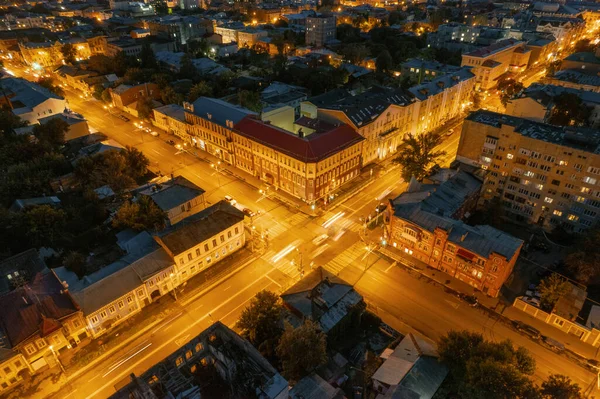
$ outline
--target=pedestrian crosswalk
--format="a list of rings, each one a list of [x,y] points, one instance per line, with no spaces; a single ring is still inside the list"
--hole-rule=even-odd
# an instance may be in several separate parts
[[[368,253],[365,248],[365,244],[361,242],[358,242],[339,254],[333,259],[324,265],[323,267],[330,272],[337,275],[344,269],[349,265],[354,264],[359,267],[362,261],[363,263]]]
[[[271,249],[265,253],[262,257],[262,259],[270,263],[275,268],[279,270],[283,273],[292,278],[296,278],[300,273],[298,265],[295,261],[293,262],[287,258],[279,259],[276,257],[277,253]]]

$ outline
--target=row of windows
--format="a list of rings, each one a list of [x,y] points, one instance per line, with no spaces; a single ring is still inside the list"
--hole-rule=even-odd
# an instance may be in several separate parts
[[[213,238],[210,242],[206,242],[203,244],[204,254],[208,253],[210,250],[215,248],[219,245],[225,243],[225,234],[227,235],[227,239],[231,239],[233,235],[231,229],[225,232],[218,237]],[[196,258],[201,256],[201,248],[196,248],[194,252],[187,253],[187,260],[191,262],[194,258],[194,253]],[[235,226],[233,230],[234,234],[237,235],[240,233],[239,227]],[[184,265],[185,261],[183,255],[179,260],[179,265]],[[210,246],[212,243],[212,248]]]

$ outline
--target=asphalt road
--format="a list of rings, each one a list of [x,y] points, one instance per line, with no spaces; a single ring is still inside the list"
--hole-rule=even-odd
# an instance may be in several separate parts
[[[312,218],[289,209],[260,195],[256,188],[223,174],[216,175],[208,163],[186,153],[182,153],[165,142],[166,136],[155,138],[136,130],[132,123],[127,123],[107,113],[98,102],[83,99],[68,93],[70,107],[85,116],[93,128],[106,134],[123,145],[131,145],[143,151],[152,162],[152,167],[166,174],[182,175],[206,190],[207,201],[215,203],[226,195],[231,195],[252,209],[264,212],[252,222],[259,232],[269,231],[269,247],[264,249],[261,258],[251,262],[238,273],[203,296],[187,302],[183,297],[175,304],[174,319],[168,319],[132,344],[126,352],[115,353],[102,361],[90,371],[78,376],[56,394],[54,398],[104,398],[114,392],[113,386],[133,372],[139,374],[171,353],[186,340],[199,333],[216,319],[232,326],[244,306],[259,290],[266,289],[280,292],[300,278],[300,263],[308,273],[311,261],[316,265],[323,265],[355,285],[357,289],[375,307],[390,313],[431,338],[435,339],[452,329],[468,329],[483,332],[488,339],[499,340],[510,338],[515,344],[526,346],[536,358],[538,366],[536,377],[542,379],[552,372],[568,375],[585,388],[595,380],[595,376],[566,359],[527,339],[504,325],[495,324],[481,311],[465,305],[439,288],[423,282],[375,255],[361,243],[359,233],[362,227],[360,219],[372,213],[376,205],[401,193],[406,188],[398,168],[390,167],[386,173],[353,197],[321,217]],[[460,125],[450,137],[446,136],[441,148],[448,153],[440,163],[447,164],[454,158],[460,133]],[[335,235],[319,247],[311,242],[315,237],[334,229]]]

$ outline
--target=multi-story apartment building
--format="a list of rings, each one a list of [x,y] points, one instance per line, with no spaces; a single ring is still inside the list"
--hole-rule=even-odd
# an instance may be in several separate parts
[[[438,77],[458,71],[460,67],[441,63],[436,61],[425,60],[417,58],[413,58],[401,64],[401,70],[400,72],[401,76],[409,76],[418,84],[438,78]]]
[[[301,119],[295,122],[298,127],[298,133],[289,132],[251,116],[247,116],[235,124],[232,137],[235,156],[235,166],[250,173],[271,185],[311,204],[323,198],[327,201],[327,194],[359,175],[362,164],[362,143],[364,139],[348,125],[334,125],[327,123]]]
[[[527,66],[529,62],[530,52],[525,46],[525,42],[512,39],[507,39],[489,46],[472,51],[462,55],[461,66],[471,66],[476,77],[476,88],[482,90],[488,90],[496,86],[501,76],[508,72],[522,72]]]
[[[36,43],[30,42],[19,43],[19,46],[22,58],[25,63],[35,68],[46,67],[50,68],[58,65],[62,65],[64,57],[62,51],[63,46],[70,44],[75,51],[75,57],[76,61],[85,60],[89,58],[92,54],[89,43],[84,39],[73,38],[65,41],[49,42]]]
[[[431,81],[412,87],[408,90],[416,100],[412,105],[412,119],[411,134],[422,134],[435,129],[449,120],[458,116],[465,110],[472,98],[476,84],[476,78],[470,67],[463,67],[457,71],[437,78]]]
[[[578,232],[595,225],[600,211],[600,190],[597,184],[600,180],[600,158],[599,154],[600,134],[597,130],[555,126],[506,115],[481,110],[473,113],[465,120],[457,154],[457,160],[488,170],[482,189],[481,198],[483,202],[499,197],[509,215],[519,220],[538,224],[548,229],[561,226],[570,231]]]
[[[395,152],[407,133],[411,133],[414,108],[414,99],[410,94],[398,89],[392,89],[380,87],[374,87],[367,91],[355,96],[343,89],[334,90],[319,96],[310,98],[301,104],[301,114],[312,119],[318,118],[333,123],[344,123],[350,125],[362,136],[366,139],[363,145],[362,156],[362,161],[365,165],[374,161],[386,158]]]
[[[481,32],[484,27],[480,26],[474,26],[465,24],[453,23],[443,24],[438,27],[437,31],[428,35],[427,41],[430,46],[436,48],[440,48],[447,47],[448,44],[453,42],[464,43],[475,43]]]
[[[511,273],[519,254],[523,241],[490,226],[470,226],[459,220],[475,205],[480,192],[481,181],[469,173],[458,171],[455,175],[438,184],[422,184],[413,180],[405,193],[389,202],[386,230],[387,244],[392,255],[398,251],[462,281],[493,297],[498,295],[502,286]]]
[[[316,16],[309,16],[306,20],[306,26],[305,41],[307,45],[318,47],[322,47],[336,38],[336,17],[331,15],[318,15]]]
[[[551,33],[558,42],[558,50],[560,51],[567,47],[574,45],[581,37],[585,30],[585,23],[583,19],[579,18],[552,16],[542,16],[537,22],[535,29],[538,32],[544,32]]]
[[[263,399],[288,399],[290,395],[288,383],[254,346],[223,324],[217,321],[197,336],[180,346],[172,353],[151,367],[138,377],[131,373],[131,382],[118,390],[110,399],[135,398],[156,398],[155,392],[161,392],[167,397],[196,397],[215,396],[215,392],[220,392],[226,386],[229,395],[235,397],[255,397]],[[200,384],[194,374],[206,366],[215,368],[215,376],[210,381],[206,380]]]
[[[119,109],[125,109],[130,105],[145,97],[149,97],[155,100],[160,100],[160,90],[157,84],[153,83],[144,83],[133,86],[122,84],[113,89],[112,87],[109,91],[111,96],[112,104]]]

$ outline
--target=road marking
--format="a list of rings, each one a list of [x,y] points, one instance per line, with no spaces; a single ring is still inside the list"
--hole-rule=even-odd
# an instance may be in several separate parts
[[[388,271],[392,268],[397,265],[397,262],[394,262],[383,272],[388,273]]]
[[[160,152],[154,149],[151,149],[151,151],[156,152],[154,153],[161,155],[162,156],[164,155]]]
[[[275,284],[280,287],[282,287],[282,285],[277,282],[269,276],[265,276]]]
[[[152,345],[152,343],[150,343],[145,346],[130,356],[117,363],[109,368],[109,371],[102,376],[103,378],[107,376],[107,375],[111,373],[126,362]]]
[[[456,302],[446,299],[443,300],[446,302],[455,309],[458,309],[460,305],[461,304],[456,303]]]
[[[68,394],[62,397],[65,398],[66,398],[70,396],[76,392],[77,392],[77,389],[74,390]]]
[[[182,346],[189,340],[190,334],[186,334],[186,335],[176,340],[175,343],[178,347]]]
[[[263,278],[263,277],[268,276],[270,272],[256,279],[251,283],[231,297],[213,309],[212,309],[211,313],[218,310],[227,304],[239,295],[255,284]],[[145,361],[151,356],[158,351],[171,344],[172,340],[164,342],[153,351],[129,367],[130,371],[134,369]],[[122,376],[118,376],[109,381],[105,384],[90,394],[88,397],[89,398],[96,396],[96,395],[112,385],[119,380],[123,378]],[[186,332],[209,317],[208,313],[203,316],[192,323],[186,328],[182,331],[176,336],[173,338],[177,338],[181,336]]]
[[[227,287],[222,290],[225,291],[226,291],[230,289],[231,288],[231,284],[230,286],[227,286]]]
[[[194,308],[194,310],[197,310],[203,307],[204,305],[205,304],[200,304],[200,305]]]

